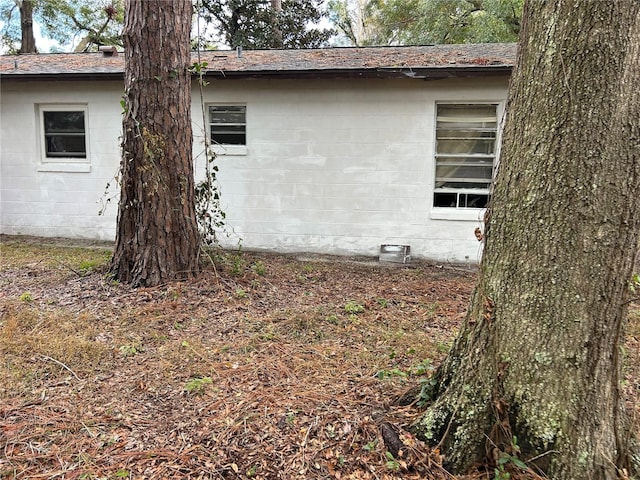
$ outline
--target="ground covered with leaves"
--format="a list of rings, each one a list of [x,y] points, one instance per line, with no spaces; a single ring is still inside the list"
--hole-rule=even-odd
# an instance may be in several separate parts
[[[394,400],[410,388],[426,381],[448,350],[464,314],[476,278],[473,270],[415,262],[410,267],[377,263],[376,259],[227,252],[213,254],[196,280],[151,288],[132,289],[112,281],[105,270],[111,252],[107,245],[69,246],[58,241],[4,236],[0,250],[0,479],[90,478],[335,479],[452,478],[441,466],[440,456],[406,432],[420,412],[415,406],[398,406]],[[640,314],[637,305],[633,307],[626,351],[625,389],[631,410],[638,412]],[[474,478],[494,478],[496,472],[479,470]]]

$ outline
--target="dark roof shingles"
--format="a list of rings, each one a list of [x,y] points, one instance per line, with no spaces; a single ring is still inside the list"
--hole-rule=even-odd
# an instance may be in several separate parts
[[[436,69],[445,67],[451,69],[479,66],[490,67],[511,68],[515,62],[516,44],[464,44],[459,45],[345,48],[292,50],[244,50],[239,56],[236,50],[200,52],[200,61],[208,62],[207,71],[222,74],[252,74],[257,75],[283,72],[296,73],[329,71],[338,72],[371,71],[393,69]],[[57,53],[49,54],[10,55],[0,56],[0,76],[72,76],[76,75],[98,77],[105,75],[112,76],[122,75],[124,71],[124,55],[106,56],[102,53]],[[193,62],[198,58],[194,52]]]

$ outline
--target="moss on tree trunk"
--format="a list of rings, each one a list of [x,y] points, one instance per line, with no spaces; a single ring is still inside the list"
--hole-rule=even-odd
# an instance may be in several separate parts
[[[517,455],[555,479],[616,479],[621,468],[628,468],[629,428],[620,395],[620,345],[625,322],[629,284],[640,231],[640,5],[634,0],[609,2],[553,0],[526,4],[517,66],[512,77],[500,165],[486,224],[486,244],[478,283],[463,329],[447,359],[438,371],[434,399],[414,428],[421,438],[440,445],[450,467],[458,472],[488,457],[491,463],[504,452]],[[520,453],[512,446],[514,435],[518,440]]]

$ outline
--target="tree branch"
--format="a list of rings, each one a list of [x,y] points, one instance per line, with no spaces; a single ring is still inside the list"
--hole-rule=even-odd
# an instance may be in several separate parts
[[[81,380],[76,373],[63,363],[49,356],[41,354],[41,358],[51,361],[57,364],[65,369],[71,373],[77,380]]]

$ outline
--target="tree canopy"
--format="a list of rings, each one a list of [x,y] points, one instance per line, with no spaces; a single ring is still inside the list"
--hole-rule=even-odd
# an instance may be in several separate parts
[[[71,49],[78,51],[88,51],[95,50],[102,45],[122,45],[121,32],[123,23],[124,7],[124,0],[78,0],[74,1],[64,0],[0,0],[0,18],[2,25],[0,36],[1,46],[11,53],[15,53],[20,49],[21,31],[21,24],[19,12],[23,4],[30,4],[32,8],[33,19],[40,27],[42,35],[63,45],[71,45]]]
[[[523,0],[329,0],[330,18],[342,34],[343,43],[355,45],[386,45],[501,42],[512,42],[517,40],[522,12]]]
[[[329,45],[328,41],[336,33],[333,29],[319,26],[326,14],[323,0],[202,0],[194,4],[195,10],[207,24],[204,31],[209,38],[200,38],[199,43],[209,46],[224,45],[231,47],[241,46],[248,49],[279,48],[315,48]],[[11,53],[18,53],[21,49],[21,37],[25,32],[25,24],[21,21],[22,5],[31,7],[28,11],[33,16],[28,25],[37,24],[43,37],[56,41],[65,49],[77,51],[89,51],[97,49],[101,45],[123,46],[121,37],[123,24],[124,0],[80,0],[73,2],[69,0],[0,0],[0,48]]]
[[[194,3],[195,10],[205,25],[197,42],[208,47],[223,45],[232,48],[239,46],[249,49],[284,48],[317,48],[335,44],[361,46],[379,45],[504,42],[516,41],[520,28],[523,0],[331,0],[327,3],[323,0],[200,0]],[[39,25],[42,36],[60,43],[64,48],[79,51],[91,51],[104,44],[122,46],[121,34],[123,23],[124,0],[0,0],[0,48],[11,53],[18,53],[25,26],[20,17],[24,6],[31,6],[33,23]]]
[[[322,0],[203,0],[201,4],[201,15],[213,28],[215,32],[213,40],[233,48],[240,46],[249,49],[284,48],[314,48],[325,46],[334,32],[330,29],[317,26],[325,14]]]

